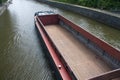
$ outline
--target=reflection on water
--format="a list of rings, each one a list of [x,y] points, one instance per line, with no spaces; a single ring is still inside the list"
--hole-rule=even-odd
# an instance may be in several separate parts
[[[40,7],[46,6],[41,4],[36,4],[36,2],[32,1],[18,0],[14,0],[12,5],[9,6],[9,7],[1,17],[0,15],[0,80],[54,80],[54,78],[51,70],[49,66],[48,61],[43,53],[41,49],[40,43],[37,36],[35,26],[34,28],[34,23],[33,19],[34,13],[35,12],[43,8]]]
[[[106,41],[116,47],[120,49],[120,35],[119,33],[120,31],[115,29],[110,28],[105,25],[96,22],[84,17],[77,14],[51,7],[47,5],[40,3],[37,2],[33,0],[13,0],[12,4],[9,7],[0,17],[0,80],[54,80],[54,77],[50,68],[49,67],[48,61],[45,56],[45,53],[43,53],[41,48],[39,40],[37,36],[35,27],[34,26],[34,19],[33,19],[35,11],[46,10],[50,10],[60,14],[71,20],[82,27],[83,28],[92,33],[98,37]]]

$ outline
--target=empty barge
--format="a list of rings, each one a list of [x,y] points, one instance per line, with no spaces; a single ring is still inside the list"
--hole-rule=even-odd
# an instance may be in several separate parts
[[[57,79],[60,80],[114,80],[120,80],[120,56],[120,51],[114,48],[105,42],[96,37],[83,29],[79,26],[73,23],[62,16],[58,14],[56,14],[50,11],[42,11],[40,12],[36,12],[34,17],[35,21],[35,24],[40,35],[49,53],[50,62],[51,62],[54,67],[56,74]]]

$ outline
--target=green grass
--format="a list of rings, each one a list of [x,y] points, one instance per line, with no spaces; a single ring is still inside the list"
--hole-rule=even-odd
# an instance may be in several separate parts
[[[115,9],[120,10],[120,0],[54,0],[56,1],[65,2],[79,5],[90,7],[102,9],[110,10]]]

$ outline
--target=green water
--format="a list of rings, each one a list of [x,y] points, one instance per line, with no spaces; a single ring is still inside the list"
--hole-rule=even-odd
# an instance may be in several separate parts
[[[34,0],[13,0],[12,4],[9,7],[0,17],[0,80],[54,80],[54,76],[50,67],[48,63],[49,62],[41,48],[39,40],[37,35],[36,30],[34,26],[34,14],[36,11],[45,10],[50,10],[60,14],[64,16],[68,19],[79,25],[83,28],[90,32],[96,36],[102,39],[118,49],[120,49],[120,31],[115,29],[111,28],[110,27],[87,18],[77,14],[67,11],[62,10],[57,8],[51,7],[47,5],[40,3],[39,3]]]

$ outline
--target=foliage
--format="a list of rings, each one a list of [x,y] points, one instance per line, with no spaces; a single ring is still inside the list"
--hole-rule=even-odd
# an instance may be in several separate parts
[[[2,2],[2,0],[0,0],[0,5]]]
[[[0,4],[1,4],[7,1],[8,0],[0,0]]]
[[[97,8],[110,10],[111,9],[116,9],[120,10],[120,0],[56,0],[59,1],[66,2],[74,4],[76,4],[84,6]]]

